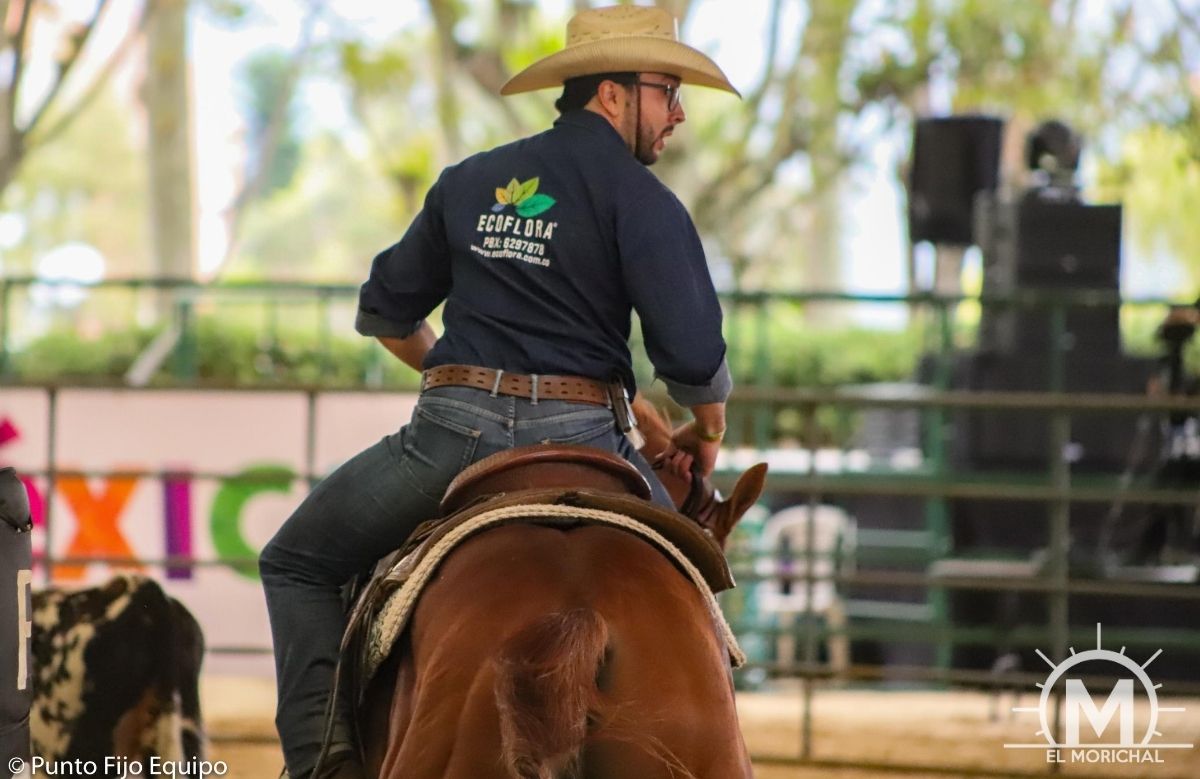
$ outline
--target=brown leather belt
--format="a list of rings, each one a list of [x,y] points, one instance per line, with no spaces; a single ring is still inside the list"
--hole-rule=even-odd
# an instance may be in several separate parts
[[[604,383],[584,377],[553,375],[527,375],[468,365],[442,365],[423,371],[421,390],[444,386],[460,386],[476,388],[499,394],[524,398],[564,400],[582,402],[611,407],[610,388]]]

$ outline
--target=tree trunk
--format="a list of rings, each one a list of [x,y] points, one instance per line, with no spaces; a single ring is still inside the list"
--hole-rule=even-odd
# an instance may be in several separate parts
[[[838,112],[818,107],[838,105],[841,73],[850,36],[850,20],[857,2],[845,0],[838,3],[812,4],[812,15],[803,33],[802,50],[812,65],[803,90],[810,105],[803,120],[809,124],[808,161],[814,196],[811,203],[812,217],[808,234],[803,241],[804,286],[811,290],[834,291],[844,288],[843,263],[840,240],[842,221],[839,183],[844,165],[838,125]],[[845,304],[810,304],[805,310],[807,322],[826,324],[845,320],[847,311]]]
[[[190,91],[187,54],[187,0],[152,0],[153,4],[147,23],[147,61],[143,96],[148,122],[149,156],[149,181],[152,239],[156,274],[162,277],[192,279],[195,271],[194,211],[190,108]]]
[[[24,156],[18,140],[12,140],[9,147],[4,148],[0,156],[0,199],[16,175],[20,160]]]

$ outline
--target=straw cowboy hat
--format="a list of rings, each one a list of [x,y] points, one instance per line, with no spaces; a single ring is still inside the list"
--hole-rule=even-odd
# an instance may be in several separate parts
[[[567,41],[564,49],[539,60],[511,78],[500,90],[502,96],[561,86],[567,79],[600,73],[621,72],[655,72],[676,76],[684,83],[721,89],[740,96],[716,63],[706,55],[678,40],[677,21],[666,11],[659,8],[629,5],[584,10],[572,17],[567,24]]]

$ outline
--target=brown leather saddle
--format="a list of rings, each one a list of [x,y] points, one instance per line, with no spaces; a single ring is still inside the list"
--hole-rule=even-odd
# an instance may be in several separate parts
[[[522,503],[555,503],[612,511],[635,519],[649,526],[682,551],[700,571],[715,593],[733,587],[733,581],[723,552],[710,534],[688,517],[650,502],[651,489],[644,476],[628,461],[613,453],[587,446],[555,444],[543,444],[510,449],[479,461],[461,472],[449,485],[441,503],[442,517],[419,541],[424,547],[484,510]],[[405,550],[399,551],[396,561],[403,557]]]
[[[714,593],[735,586],[724,554],[712,536],[691,519],[649,501],[650,487],[640,472],[623,458],[596,448],[572,445],[538,445],[507,450],[473,464],[452,481],[442,502],[443,517],[421,524],[406,544],[379,563],[376,572],[356,598],[342,646],[354,656],[378,611],[438,541],[472,518],[486,511],[513,506],[543,504],[562,505],[613,512],[635,519],[654,530],[693,563]],[[354,685],[361,691],[364,680],[360,679]]]
[[[528,489],[581,488],[631,495],[647,500],[651,497],[651,488],[643,475],[628,461],[607,451],[587,446],[560,444],[544,444],[510,449],[480,460],[463,470],[449,485],[440,505],[442,517],[451,516],[474,501],[494,495]]]

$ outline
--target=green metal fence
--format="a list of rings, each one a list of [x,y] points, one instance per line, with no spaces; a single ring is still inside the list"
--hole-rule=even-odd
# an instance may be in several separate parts
[[[741,635],[769,642],[786,633],[804,650],[796,663],[762,657],[752,666],[762,674],[803,678],[804,724],[799,756],[769,756],[774,763],[812,760],[812,691],[831,680],[906,680],[935,685],[1032,686],[1043,678],[1032,672],[1002,675],[952,666],[955,646],[992,644],[998,635],[992,627],[953,625],[947,604],[949,592],[962,591],[1023,593],[1046,600],[1045,623],[1017,625],[1006,638],[1017,645],[1035,645],[1060,658],[1073,643],[1089,641],[1089,629],[1071,625],[1070,606],[1072,596],[1107,596],[1136,604],[1145,599],[1168,599],[1186,603],[1200,599],[1195,582],[1135,581],[1101,570],[1082,575],[1072,570],[1069,528],[1073,502],[1197,505],[1198,492],[1190,489],[1160,489],[1120,474],[1075,474],[1062,454],[1071,440],[1072,421],[1089,414],[1161,415],[1171,411],[1200,412],[1196,398],[1063,392],[1067,359],[1066,312],[1071,306],[1122,306],[1122,321],[1139,333],[1141,349],[1149,349],[1152,325],[1170,302],[1156,299],[1120,302],[1112,295],[1085,292],[1063,297],[1029,294],[1002,299],[959,297],[768,293],[723,294],[730,354],[744,376],[729,402],[730,451],[717,480],[727,486],[742,464],[780,450],[807,453],[804,468],[774,469],[768,488],[812,506],[850,496],[884,496],[922,501],[924,526],[907,530],[863,528],[859,536],[856,569],[818,576],[813,542],[798,552],[804,571],[792,580],[809,591],[826,580],[847,591],[857,587],[893,587],[923,593],[924,600],[905,608],[868,600],[857,604],[844,627],[832,629],[810,614],[788,626],[764,624],[742,591],[733,620]],[[785,311],[791,317],[812,304],[885,304],[904,308],[931,360],[930,380],[923,386],[797,388],[778,385],[777,361],[786,358],[786,347],[772,340],[772,328]],[[195,339],[189,336],[197,315],[252,309],[264,328],[264,350],[280,336],[281,325],[303,318],[326,355],[353,312],[356,288],[350,285],[264,284],[199,285],[188,282],[110,281],[100,287],[132,296],[129,309],[167,305],[179,334],[171,349],[176,383],[195,384]],[[968,345],[975,334],[969,308],[984,305],[1051,309],[1047,392],[967,392],[950,388],[952,350]],[[954,414],[965,410],[1032,412],[1048,415],[1048,468],[1041,473],[969,472],[952,467],[947,445]],[[951,554],[950,501],[967,498],[1041,502],[1048,507],[1049,543],[1036,560],[956,560]],[[919,414],[921,457],[912,467],[820,468],[823,413],[851,414],[866,409],[907,409]],[[917,641],[934,647],[933,663],[907,667],[857,663],[837,670],[818,657],[821,643],[838,630],[854,641]],[[18,348],[15,323],[30,310],[31,279],[0,280],[0,382],[21,383],[8,369]],[[1200,630],[1188,623],[1112,631],[1111,639],[1122,644],[1192,651],[1200,647]],[[755,567],[754,532],[746,532],[732,559],[738,579],[751,590],[762,577]],[[1171,686],[1176,694],[1200,694],[1200,682],[1185,680]],[[364,373],[362,385],[380,384]],[[321,474],[308,473],[298,476],[311,482]],[[792,440],[780,445],[782,427]],[[765,377],[761,382],[747,383],[745,377]],[[292,388],[313,393],[312,385]]]
[[[204,321],[240,325],[257,333],[258,356],[269,363],[273,354],[287,348],[289,338],[303,336],[311,345],[318,368],[331,367],[335,353],[347,350],[349,342],[365,354],[361,372],[348,383],[381,387],[380,350],[371,348],[369,339],[356,339],[352,329],[358,285],[291,282],[224,282],[207,284],[175,279],[111,279],[84,287],[69,282],[41,280],[29,277],[0,278],[0,380],[19,381],[13,358],[40,335],[56,329],[79,333],[90,341],[103,333],[136,328],[150,335],[173,331],[165,379],[185,383],[197,382],[197,332]],[[790,348],[817,332],[829,333],[855,327],[850,337],[860,333],[895,334],[898,327],[874,325],[861,307],[890,308],[907,313],[907,324],[899,329],[908,334],[901,353],[877,355],[892,364],[920,351],[939,356],[932,384],[945,387],[949,365],[942,358],[972,342],[981,306],[1053,310],[1056,330],[1046,337],[1056,343],[1063,339],[1065,312],[1076,307],[1121,306],[1126,341],[1145,351],[1154,319],[1170,301],[1160,299],[1118,300],[1114,294],[1085,292],[1054,295],[1030,292],[1003,297],[912,295],[869,295],[825,292],[761,291],[721,293],[731,363],[744,384],[762,387],[802,385]],[[761,439],[771,435],[765,417],[758,417],[753,430]],[[652,370],[635,347],[640,375],[650,378]],[[327,375],[317,370],[302,383],[321,385]],[[859,314],[846,317],[831,313],[859,307]],[[246,379],[270,382],[270,374]]]

